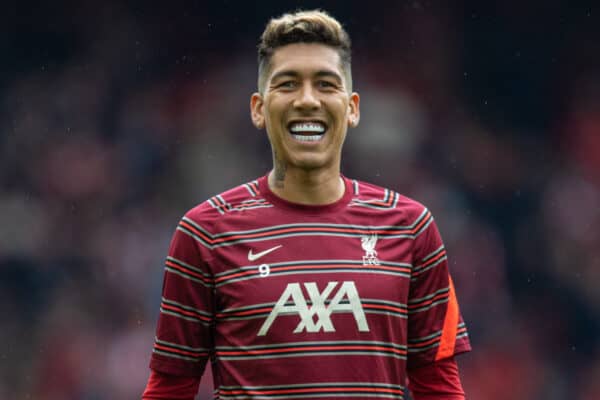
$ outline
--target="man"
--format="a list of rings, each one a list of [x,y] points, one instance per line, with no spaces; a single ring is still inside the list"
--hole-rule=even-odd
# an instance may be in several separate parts
[[[346,178],[340,174],[341,151],[348,127],[355,127],[360,119],[359,94],[352,92],[349,37],[337,21],[321,10],[286,14],[269,22],[260,41],[258,91],[251,96],[251,117],[255,127],[266,130],[273,151],[273,170],[267,175],[209,199],[186,214],[178,226],[167,257],[162,300],[155,344],[150,365],[152,372],[143,399],[193,399],[208,358],[212,365],[216,399],[383,398],[402,399],[406,390],[406,379],[415,399],[464,399],[454,355],[471,349],[449,275],[445,250],[430,212],[420,204],[388,189]]]

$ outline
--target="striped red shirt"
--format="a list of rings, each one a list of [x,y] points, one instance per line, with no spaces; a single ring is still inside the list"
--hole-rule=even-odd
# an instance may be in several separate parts
[[[297,205],[278,198],[269,190],[266,176],[211,198],[185,214],[175,232],[166,262],[162,300],[155,344],[150,366],[154,370],[174,375],[201,376],[209,358],[212,364],[216,399],[232,399],[257,397],[274,399],[347,397],[360,398],[403,398],[407,368],[412,369],[471,349],[449,274],[446,252],[431,213],[421,204],[387,189],[345,178],[346,190],[342,199],[326,206]]]

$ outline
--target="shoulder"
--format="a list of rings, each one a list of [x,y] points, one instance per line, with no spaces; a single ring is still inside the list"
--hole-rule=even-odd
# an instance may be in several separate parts
[[[242,212],[260,208],[273,207],[260,193],[257,179],[235,187],[213,196],[194,207],[185,213],[183,220],[200,225],[206,229],[213,230],[216,225],[223,220],[228,218],[232,215],[238,215]]]
[[[393,190],[370,183],[358,180],[351,179],[352,184],[353,196],[351,206],[362,207],[376,211],[386,211],[394,214],[400,217],[403,222],[407,224],[417,223],[420,221],[431,218],[431,214],[425,205],[416,200],[401,194]]]

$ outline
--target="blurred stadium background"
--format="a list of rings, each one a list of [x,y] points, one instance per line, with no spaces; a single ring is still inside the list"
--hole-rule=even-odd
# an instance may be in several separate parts
[[[354,86],[362,95],[362,123],[348,134],[343,171],[346,175],[387,186],[424,203],[433,211],[445,239],[464,317],[469,325],[474,351],[458,359],[469,400],[514,399],[600,399],[600,9],[577,1],[481,1],[313,2],[265,1],[128,2],[110,1],[21,2],[2,6],[0,51],[0,399],[138,399],[146,381],[161,289],[163,262],[173,228],[184,212],[211,195],[265,173],[271,165],[267,136],[251,127],[247,105],[256,80],[255,44],[268,18],[293,8],[323,6],[344,23],[354,40]],[[211,399],[212,384],[205,379],[197,399]]]

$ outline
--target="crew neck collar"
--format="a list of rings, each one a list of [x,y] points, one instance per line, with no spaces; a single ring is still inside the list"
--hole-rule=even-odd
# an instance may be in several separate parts
[[[308,214],[318,214],[335,212],[347,206],[352,197],[352,185],[350,180],[344,176],[340,175],[344,184],[344,193],[342,197],[336,201],[332,203],[317,205],[301,204],[292,202],[282,198],[275,194],[270,188],[268,182],[268,174],[267,174],[258,179],[259,190],[269,202],[277,207],[284,208],[293,211]]]

